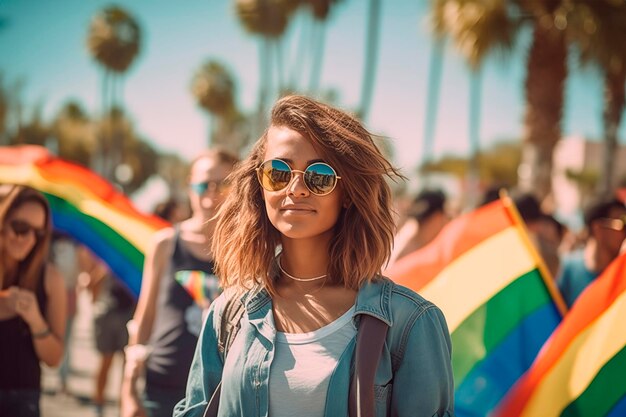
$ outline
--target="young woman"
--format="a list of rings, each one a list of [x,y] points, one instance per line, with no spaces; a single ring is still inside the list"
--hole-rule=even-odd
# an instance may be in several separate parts
[[[134,360],[132,354],[127,355],[127,364],[121,394],[121,417],[171,417],[174,406],[184,395],[187,376],[202,323],[203,310],[219,293],[217,279],[214,274],[213,254],[209,251],[215,224],[215,216],[228,191],[228,184],[225,180],[237,161],[236,157],[222,150],[212,149],[202,153],[192,161],[188,181],[190,203],[192,216],[176,226],[159,231],[155,236],[152,247],[146,255],[141,290],[133,321],[137,330],[129,334],[130,353],[147,344],[150,352],[144,367],[142,361]],[[180,281],[192,276],[202,276],[208,286],[207,299],[194,301]],[[143,393],[137,391],[138,372],[145,367],[145,389]],[[208,287],[215,288],[213,293]]]
[[[52,231],[49,206],[45,198],[39,192],[22,186],[2,185],[0,191],[0,416],[39,416],[40,380],[41,375],[40,360],[49,366],[57,366],[62,360],[66,318],[66,295],[63,277],[51,266],[46,264]]]
[[[199,340],[189,377],[185,399],[177,405],[174,416],[201,416],[218,383],[222,381],[218,416],[348,416],[349,389],[359,322],[364,314],[376,317],[389,325],[374,383],[376,416],[445,416],[453,413],[453,387],[450,339],[444,317],[438,308],[415,293],[382,277],[380,272],[390,253],[394,231],[390,190],[384,178],[399,175],[376,147],[371,136],[357,120],[341,111],[302,96],[289,96],[278,101],[273,110],[270,127],[231,177],[232,190],[221,209],[213,244],[218,275],[223,286],[246,290],[242,298],[245,308],[240,329],[223,362],[217,344],[227,298],[223,295],[212,305]]]

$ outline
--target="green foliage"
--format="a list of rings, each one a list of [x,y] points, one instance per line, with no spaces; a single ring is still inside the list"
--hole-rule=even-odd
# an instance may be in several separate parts
[[[109,6],[100,11],[93,19],[89,27],[87,43],[89,51],[94,58],[108,70],[119,73],[124,73],[135,59],[140,49],[141,35],[141,31],[138,22],[125,10],[117,6]]]
[[[600,178],[600,174],[597,170],[593,169],[587,169],[579,170],[567,169],[565,173],[567,179],[576,183],[580,189],[586,193],[592,191],[596,186]]]
[[[204,109],[210,113],[221,116],[225,116],[235,111],[234,106],[235,83],[231,74],[221,62],[214,60],[208,60],[196,72],[192,80],[191,91],[198,104]]]
[[[521,160],[521,148],[519,142],[503,142],[495,145],[479,154],[477,163],[479,178],[482,184],[505,183],[514,186],[517,182],[517,169]],[[466,157],[456,156],[446,156],[436,161],[427,163],[421,167],[420,171],[425,174],[432,173],[445,173],[453,175],[461,179],[467,178],[469,174],[470,164],[470,159]]]

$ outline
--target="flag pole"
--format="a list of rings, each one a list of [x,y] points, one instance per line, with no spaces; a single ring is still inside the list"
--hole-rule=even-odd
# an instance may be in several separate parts
[[[514,202],[508,195],[505,189],[501,189],[499,194],[505,208],[511,217],[522,239],[535,261],[539,270],[541,276],[554,302],[562,317],[566,315],[568,308],[561,294],[556,285],[553,277],[535,246],[532,242],[525,224]]]

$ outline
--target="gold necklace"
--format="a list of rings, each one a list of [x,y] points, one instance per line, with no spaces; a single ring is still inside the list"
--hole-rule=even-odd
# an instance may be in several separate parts
[[[288,277],[296,281],[302,282],[306,282],[315,281],[324,278],[328,276],[328,274],[325,274],[317,277],[307,278],[302,278],[296,277],[290,274],[284,270],[281,264],[281,262],[282,256],[278,256],[277,263],[278,267],[283,274]]]

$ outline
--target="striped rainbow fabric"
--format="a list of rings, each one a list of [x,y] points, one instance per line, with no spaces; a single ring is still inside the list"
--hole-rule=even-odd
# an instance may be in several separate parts
[[[32,145],[0,147],[0,183],[26,185],[36,189],[45,194],[51,206],[53,224],[56,229],[66,233],[88,247],[109,266],[112,271],[137,295],[140,291],[144,254],[154,232],[169,224],[155,216],[142,214],[135,208],[127,197],[115,189],[110,183],[91,171],[79,165],[54,157],[44,148]]]
[[[185,289],[198,305],[204,307],[208,307],[211,301],[213,301],[220,293],[219,280],[215,275],[199,270],[182,270],[176,272],[174,275],[175,280]]]
[[[581,294],[564,320],[544,347],[536,362],[510,392],[496,414],[501,417],[516,416],[536,417],[575,416],[583,417],[626,416],[626,254],[622,254]]]
[[[431,244],[403,258],[386,272],[391,279],[416,291],[442,309],[447,320],[453,343],[453,367],[455,382],[455,411],[457,416],[486,416],[498,405],[508,390],[531,365],[542,345],[559,323],[565,307],[540,258],[532,246],[517,212],[510,198],[504,198],[451,221]],[[553,299],[559,299],[558,308]]]

